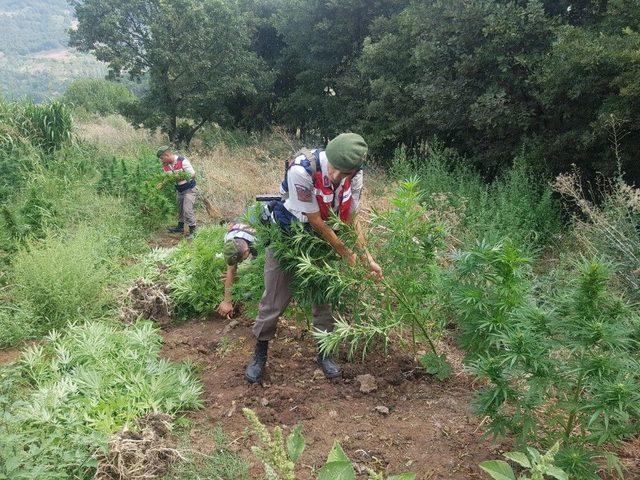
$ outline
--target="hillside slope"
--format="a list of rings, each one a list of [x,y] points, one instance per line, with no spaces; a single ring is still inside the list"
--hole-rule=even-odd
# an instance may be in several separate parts
[[[55,97],[62,93],[69,83],[80,77],[102,77],[106,71],[105,67],[90,56],[79,53],[69,48],[67,30],[72,26],[73,12],[66,0],[0,0],[0,20],[3,24],[0,33],[0,93],[10,99],[30,97],[37,101]]]

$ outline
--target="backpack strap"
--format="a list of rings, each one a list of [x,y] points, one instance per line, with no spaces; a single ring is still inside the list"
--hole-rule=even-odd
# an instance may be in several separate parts
[[[303,155],[307,161],[302,165],[310,176],[314,178],[316,172],[321,171],[320,158],[320,150],[316,149],[312,150],[303,148],[297,151],[292,158],[285,161],[285,174],[281,186],[281,191],[288,195],[288,171],[295,159]]]

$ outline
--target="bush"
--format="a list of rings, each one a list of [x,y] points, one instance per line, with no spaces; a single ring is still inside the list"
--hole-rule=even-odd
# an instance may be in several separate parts
[[[104,256],[108,252],[107,239],[101,236],[99,231],[88,228],[82,228],[68,236],[50,236],[40,243],[32,243],[15,255],[11,280],[14,285],[13,294],[17,302],[28,305],[34,316],[32,320],[36,331],[43,333],[50,329],[62,327],[66,322],[86,316],[97,316],[112,298],[105,289],[109,279],[109,266]]]
[[[176,209],[175,192],[173,182],[167,181],[168,177],[161,169],[157,158],[149,152],[145,152],[136,158],[111,156],[102,158],[99,165],[100,177],[96,185],[97,191],[102,194],[121,198],[132,205],[138,212],[143,223],[150,228],[156,227],[165,221],[168,215],[175,213]],[[161,189],[156,188],[159,183],[163,185]]]
[[[408,175],[419,175],[421,189],[426,193],[425,204],[434,210],[448,211],[455,217],[453,233],[466,249],[480,239],[494,244],[507,237],[516,245],[532,252],[544,247],[560,229],[562,224],[558,204],[553,198],[551,188],[543,184],[522,161],[516,161],[514,165],[491,183],[487,183],[477,172],[466,166],[463,160],[450,151],[436,144],[423,146],[422,150],[412,153],[403,148],[396,150],[390,175],[403,179]]]
[[[555,463],[575,478],[598,478],[595,459],[599,456],[607,456],[607,463],[615,468],[620,465],[607,448],[638,432],[640,424],[640,370],[638,365],[640,318],[631,306],[610,290],[611,271],[609,266],[595,260],[580,262],[578,274],[570,284],[551,299],[536,299],[526,259],[515,247],[480,245],[473,250],[460,255],[456,267],[458,275],[452,285],[455,311],[463,345],[467,350],[466,364],[486,385],[476,397],[475,405],[478,413],[491,419],[490,430],[495,434],[513,433],[522,445],[540,443],[550,446],[559,440],[561,447]]]
[[[201,389],[190,367],[174,365],[158,358],[162,338],[150,323],[139,323],[129,328],[97,322],[67,327],[64,336],[53,331],[43,344],[26,348],[16,366],[0,371],[0,408],[4,413],[0,425],[0,478],[29,479],[91,478],[96,468],[95,452],[106,450],[108,437],[146,413],[161,412],[172,414],[201,406]]]
[[[222,300],[224,292],[224,285],[221,278],[226,270],[226,263],[222,254],[224,235],[227,230],[224,226],[209,226],[200,228],[192,242],[183,241],[172,254],[168,261],[167,275],[169,279],[170,295],[179,316],[185,317],[210,313],[214,311]]]
[[[637,293],[640,286],[640,229],[640,189],[628,185],[620,178],[610,181],[601,178],[598,183],[601,187],[598,193],[601,200],[598,204],[589,199],[590,195],[585,192],[578,172],[560,175],[555,179],[554,189],[577,207],[579,213],[573,214],[572,237],[581,250],[588,256],[601,256],[612,262],[626,290],[637,297]]]
[[[76,108],[82,108],[88,112],[103,115],[121,113],[123,107],[136,101],[136,98],[132,91],[123,84],[103,79],[96,79],[86,78],[74,81],[67,89],[61,98],[62,102],[69,104]]]

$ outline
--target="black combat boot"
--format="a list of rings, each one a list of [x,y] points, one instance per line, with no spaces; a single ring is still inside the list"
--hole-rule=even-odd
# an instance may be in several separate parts
[[[339,378],[342,374],[340,366],[336,363],[329,357],[323,353],[319,352],[316,360],[318,365],[320,366],[324,374],[327,379],[332,379]]]
[[[196,228],[196,225],[192,225],[194,226],[189,226],[189,233],[186,238],[188,239],[192,239],[194,236]]]
[[[246,368],[245,375],[246,380],[251,383],[255,383],[261,380],[265,365],[267,361],[268,341],[262,341],[258,340],[256,344],[254,356],[249,364]]]
[[[182,233],[184,228],[184,223],[182,222],[178,222],[178,225],[175,227],[167,228],[168,232],[173,233]]]

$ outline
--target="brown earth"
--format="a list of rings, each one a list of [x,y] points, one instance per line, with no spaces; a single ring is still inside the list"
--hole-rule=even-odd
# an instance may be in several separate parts
[[[456,372],[452,379],[442,382],[418,372],[410,357],[392,352],[388,358],[375,354],[364,362],[343,362],[344,378],[338,381],[327,381],[313,362],[314,346],[306,331],[292,322],[282,321],[277,339],[271,343],[268,366],[263,385],[248,385],[243,377],[245,365],[252,352],[251,320],[242,319],[236,322],[213,317],[204,321],[192,321],[166,330],[163,356],[175,361],[190,360],[200,365],[204,392],[204,409],[189,415],[195,426],[190,436],[197,450],[208,451],[214,448],[210,435],[214,425],[220,424],[236,449],[249,458],[252,441],[246,434],[247,423],[242,414],[242,407],[253,408],[267,426],[283,425],[287,429],[302,423],[307,446],[298,468],[299,479],[313,478],[311,472],[323,464],[334,441],[339,440],[357,468],[365,466],[390,473],[414,471],[419,479],[450,479],[463,480],[483,478],[477,465],[481,461],[498,457],[509,444],[495,443],[483,436],[482,421],[468,410],[473,390],[472,378],[460,371],[460,361],[454,361]],[[375,376],[378,389],[368,394],[361,393],[356,376],[369,373]],[[255,459],[251,458],[253,475],[260,476],[262,472]],[[451,357],[459,354],[449,345],[444,345]],[[388,407],[389,414],[378,413],[376,407]]]
[[[9,364],[14,362],[19,356],[22,348],[18,347],[14,347],[7,349],[0,349],[0,366]]]

